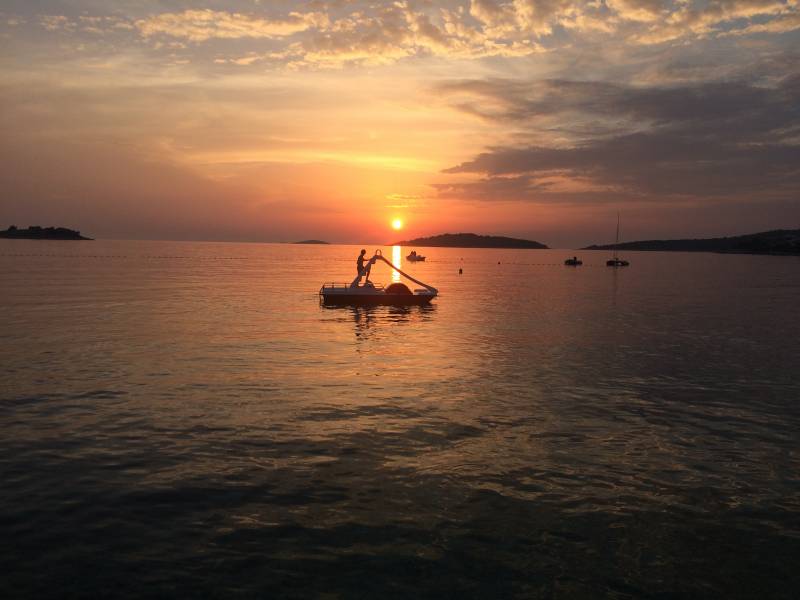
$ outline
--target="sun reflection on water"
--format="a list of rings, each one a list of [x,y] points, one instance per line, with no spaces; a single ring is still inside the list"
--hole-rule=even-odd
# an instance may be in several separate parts
[[[392,263],[399,268],[402,268],[401,259],[402,261],[402,247],[398,245],[392,246]],[[392,282],[399,282],[401,278],[400,274],[396,270],[392,269]]]

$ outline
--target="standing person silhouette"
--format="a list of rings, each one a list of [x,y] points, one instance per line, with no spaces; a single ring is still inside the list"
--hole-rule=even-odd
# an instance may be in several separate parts
[[[365,282],[369,282],[369,275],[370,271],[371,261],[367,263],[367,266],[365,266],[366,258],[365,259],[366,250],[362,249],[359,256],[357,260],[357,276],[351,284],[351,287],[357,287],[359,283],[362,276],[366,276]]]

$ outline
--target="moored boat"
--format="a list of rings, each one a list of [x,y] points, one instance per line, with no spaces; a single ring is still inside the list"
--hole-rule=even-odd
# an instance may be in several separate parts
[[[612,258],[606,261],[606,265],[612,267],[620,267],[629,266],[629,262],[618,257],[618,248],[620,237],[620,223],[619,212],[618,217],[616,231],[616,237],[614,246],[613,250],[613,254]]]
[[[412,250],[409,255],[406,256],[406,259],[411,262],[425,261],[426,259],[427,258],[423,255],[419,255],[415,250]]]

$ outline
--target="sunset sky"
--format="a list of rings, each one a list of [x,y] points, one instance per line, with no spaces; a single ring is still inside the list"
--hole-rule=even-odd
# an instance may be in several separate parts
[[[714,236],[800,226],[800,7],[797,0],[609,0],[585,3],[560,0],[367,1],[178,0],[0,0],[0,226],[64,225],[97,237],[167,239],[286,241],[309,238],[358,243],[461,231],[526,237],[560,248],[611,241],[619,210],[626,239]],[[390,226],[398,217],[405,225],[398,235]]]

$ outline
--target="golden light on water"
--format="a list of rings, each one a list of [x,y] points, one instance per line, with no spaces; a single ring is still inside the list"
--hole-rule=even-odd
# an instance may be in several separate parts
[[[395,218],[394,220],[393,218],[391,225],[394,230],[398,230],[402,229],[403,225],[403,221],[399,218]]]
[[[401,259],[402,261],[402,247],[397,245],[392,247],[392,264],[402,269]],[[400,274],[396,270],[392,269],[392,282],[399,282],[401,278]]]

